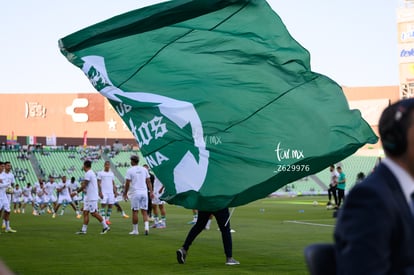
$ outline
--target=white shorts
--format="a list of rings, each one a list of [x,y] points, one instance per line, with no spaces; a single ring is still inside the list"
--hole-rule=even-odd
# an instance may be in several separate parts
[[[58,200],[58,204],[62,204],[66,202],[67,203],[71,203],[72,201],[71,197],[69,195],[65,196],[59,195]]]
[[[56,196],[52,195],[46,197],[46,202],[49,203],[53,203],[57,201]]]
[[[115,198],[114,193],[103,193],[103,199],[101,199],[100,203],[103,204],[109,204],[111,205],[115,203]]]
[[[21,198],[19,197],[13,197],[13,203],[20,203],[21,202]]]
[[[83,211],[87,211],[91,213],[99,212],[98,211],[98,201],[96,200],[94,201],[84,201],[83,207]]]
[[[35,200],[36,204],[43,204],[47,203],[46,199],[48,199],[44,196],[40,196],[42,197],[37,196]]]
[[[23,203],[26,203],[24,204],[28,203],[33,202],[33,197],[31,196],[24,196],[23,199]]]
[[[165,201],[162,201],[160,198],[162,194],[161,192],[161,194],[157,193],[154,193],[154,198],[152,200],[152,204],[155,205],[160,205],[165,204]]]
[[[10,212],[10,204],[9,200],[0,199],[0,211],[2,210],[6,212]]]
[[[148,210],[148,195],[146,194],[137,194],[130,198],[131,205],[131,209],[137,211],[141,209],[146,210]]]
[[[81,201],[82,200],[81,197],[77,194],[72,196],[71,195],[71,200],[75,202],[77,201]]]

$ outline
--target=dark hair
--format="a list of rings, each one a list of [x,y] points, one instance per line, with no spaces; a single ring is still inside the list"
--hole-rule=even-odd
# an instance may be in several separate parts
[[[136,155],[132,155],[130,158],[130,160],[134,162],[134,163],[138,163],[139,161],[139,157]]]
[[[357,179],[361,180],[365,178],[365,174],[363,172],[359,172],[357,175]]]
[[[88,168],[91,168],[92,164],[93,163],[89,160],[85,160],[84,162],[84,166]]]
[[[381,115],[379,122],[379,132],[383,147],[384,150],[387,155],[396,156],[402,155],[406,151],[407,143],[407,135],[408,129],[412,123],[411,118],[411,114],[414,109],[414,98],[402,100],[390,105],[385,109]]]

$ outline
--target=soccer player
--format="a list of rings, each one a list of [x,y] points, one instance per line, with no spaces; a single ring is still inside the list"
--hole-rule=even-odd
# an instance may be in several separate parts
[[[46,208],[47,204],[47,197],[45,191],[44,192],[45,185],[44,181],[40,180],[39,181],[34,188],[35,196],[35,203],[33,215],[38,216],[36,215],[40,215],[44,213],[44,208]]]
[[[165,201],[162,201],[160,198],[164,191],[164,187],[163,185],[157,177],[155,177],[154,182],[154,197],[152,200],[152,204],[154,219],[154,223],[153,228],[166,228],[166,218]],[[161,215],[161,219],[159,219],[159,212]]]
[[[44,191],[46,195],[46,201],[48,208],[47,210],[49,214],[50,213],[54,214],[54,209],[56,208],[57,202],[56,193],[55,195],[56,189],[56,185],[54,179],[55,178],[51,175],[49,176],[49,180],[44,186]]]
[[[81,200],[80,196],[78,195],[77,190],[79,187],[78,183],[75,178],[75,177],[72,176],[70,182],[68,186],[72,202],[75,206],[75,210],[77,214],[76,218],[80,220],[81,216],[79,209],[79,203]]]
[[[139,161],[139,157],[135,155],[130,157],[131,163],[131,167],[127,170],[125,178],[125,186],[123,196],[124,200],[130,199],[131,206],[132,212],[132,220],[133,230],[128,234],[133,235],[139,235],[138,226],[138,211],[140,210],[143,217],[144,223],[145,235],[149,235],[149,224],[147,211],[148,205],[148,189],[150,192],[151,200],[153,197],[153,191],[150,180],[150,176],[147,169],[141,166],[138,166]]]
[[[19,185],[20,184],[15,184],[15,188],[14,188],[12,196],[13,204],[13,212],[15,213],[19,213],[21,212],[21,208],[22,190]]]
[[[23,187],[22,190],[23,203],[22,206],[22,214],[26,213],[25,212],[25,208],[28,203],[30,203],[32,206],[33,212],[34,210],[34,200],[32,195],[33,191],[33,189],[31,185],[31,183],[27,183],[26,187]]]
[[[7,189],[13,186],[15,182],[15,178],[12,172],[11,171],[11,164],[8,160],[1,165],[2,166],[1,170],[3,170],[2,168],[4,167],[4,171],[0,174],[0,216],[4,211],[3,215],[3,219],[5,226],[5,232],[12,233],[18,232],[17,231],[11,228],[10,225],[10,201],[6,193]]]
[[[63,215],[65,209],[68,204],[71,205],[77,216],[81,215],[80,214],[75,205],[72,201],[69,190],[69,182],[67,182],[67,180],[66,176],[62,176],[62,180],[57,185],[56,189],[58,193],[58,201],[56,206],[54,210],[54,213],[52,217],[55,218],[58,210],[61,205],[62,205],[62,209],[60,215]]]
[[[101,200],[101,208],[100,210],[102,218],[105,220],[106,224],[111,225],[110,218],[112,211],[112,207],[115,202],[115,197],[118,196],[117,189],[114,180],[115,177],[113,173],[110,169],[110,162],[105,160],[104,166],[104,170],[98,172],[97,177],[98,182],[99,196]]]
[[[81,230],[75,233],[78,234],[87,234],[87,229],[89,222],[89,213],[101,223],[103,228],[101,234],[106,234],[111,228],[107,225],[98,211],[98,199],[99,201],[98,187],[96,175],[92,169],[92,163],[89,159],[84,162],[83,168],[85,172],[84,178],[82,182],[80,187],[78,189],[76,193],[85,192],[83,208],[83,225]]]

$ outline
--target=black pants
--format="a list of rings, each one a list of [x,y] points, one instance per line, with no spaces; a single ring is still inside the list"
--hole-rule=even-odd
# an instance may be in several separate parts
[[[150,218],[152,215],[152,201],[149,191],[148,193],[148,204],[147,209],[148,207],[147,213]]]
[[[195,239],[204,229],[208,221],[211,214],[215,216],[218,225],[221,232],[224,251],[226,257],[232,257],[232,239],[230,229],[229,213],[229,209],[227,208],[214,212],[198,211],[198,216],[196,224],[192,227],[187,236],[183,245],[183,248],[187,251]]]
[[[335,205],[338,205],[337,190],[336,186],[333,186],[329,185],[328,194],[328,198],[330,202],[332,197],[333,196],[335,203]]]
[[[345,194],[345,190],[341,189],[338,189],[338,208],[341,204],[342,200],[344,200]]]

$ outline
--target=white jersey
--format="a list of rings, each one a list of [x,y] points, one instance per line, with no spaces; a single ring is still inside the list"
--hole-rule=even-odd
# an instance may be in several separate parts
[[[13,191],[13,202],[16,203],[20,202],[22,194],[22,189],[18,188],[20,189],[16,189],[16,187]]]
[[[97,179],[101,181],[101,191],[103,194],[114,193],[113,183],[115,177],[112,171],[107,171],[109,172],[104,171],[100,171],[97,175]]]
[[[71,194],[72,198],[73,201],[78,201],[82,199],[77,195],[78,194],[74,195],[72,193],[77,192],[77,190],[79,187],[79,185],[77,181],[72,182],[74,183],[70,182],[68,185],[70,194]]]
[[[6,193],[6,189],[11,186],[15,183],[15,179],[13,174],[11,172],[7,173],[6,172],[2,172],[0,175],[0,181],[1,179],[0,186],[0,200],[9,200],[9,199]]]
[[[136,165],[138,166],[133,166],[127,170],[125,178],[127,179],[125,180],[130,180],[130,186],[128,192],[128,196],[131,197],[140,194],[146,194],[147,196],[148,190],[146,182],[146,179],[151,177],[150,176],[148,171],[146,168]]]
[[[339,176],[339,173],[335,170],[333,171],[332,171],[330,175],[331,177],[330,183],[332,186],[336,186],[337,185],[337,181]]]
[[[27,187],[27,186],[22,188],[22,192],[23,202],[25,203],[32,202],[33,200],[32,191],[33,191],[32,187]]]
[[[46,194],[49,198],[54,199],[55,197],[56,184],[51,182],[46,182],[48,183],[44,184],[44,190]]]
[[[34,188],[35,190],[36,198],[36,202],[38,203],[42,203],[46,202],[46,195],[44,191],[44,183],[42,188],[40,185],[40,184]]]
[[[153,192],[155,196],[156,195],[161,196],[163,194],[164,190],[164,189],[161,190],[161,189],[163,186],[163,185],[157,177],[155,177],[154,182]],[[160,189],[161,191],[160,193]]]
[[[77,181],[73,182],[72,184],[72,182],[68,183],[69,192],[71,193],[76,192],[79,187],[79,185]]]
[[[22,191],[23,196],[28,198],[32,198],[32,191],[33,191],[32,187],[27,187],[27,186],[23,188]]]
[[[164,191],[163,185],[157,177],[155,177],[154,181],[153,192],[154,196],[152,200],[152,204],[156,205],[160,205],[165,204],[165,201],[162,201],[160,198]],[[160,191],[161,189],[161,193]]]
[[[87,183],[85,191],[85,195],[84,200],[87,201],[95,201],[99,200],[98,187],[97,183],[97,179],[96,175],[92,169],[90,169],[85,173],[84,180],[88,182]]]
[[[69,191],[69,186],[68,188],[69,183],[67,182],[63,183],[65,182],[59,182],[56,187],[56,189],[63,189],[59,192],[58,190],[59,194],[59,196],[63,196],[67,197],[70,196]]]

